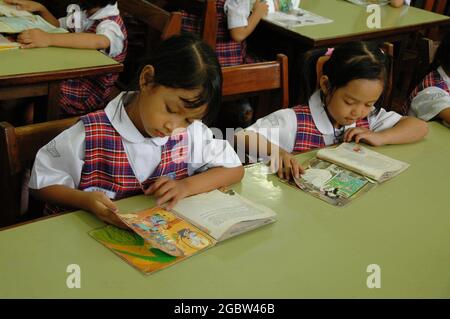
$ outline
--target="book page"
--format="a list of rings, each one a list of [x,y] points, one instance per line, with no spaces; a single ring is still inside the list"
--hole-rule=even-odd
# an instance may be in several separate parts
[[[16,9],[16,6],[3,3],[5,2],[1,0],[0,1],[0,16],[13,17],[27,16],[31,16],[33,14],[29,12],[24,10],[20,10]]]
[[[371,188],[375,185],[362,175],[353,172],[329,162],[314,158],[305,165],[306,169],[299,179],[294,177],[295,184],[301,189],[309,194],[336,206],[345,206],[357,197]]]
[[[67,33],[68,31],[62,28],[55,27],[38,15],[30,15],[32,16],[14,17],[0,17],[0,33],[20,33],[28,29],[37,28],[50,33]]]
[[[109,225],[90,231],[89,235],[138,270],[145,274],[149,274],[168,267],[187,258],[187,256],[173,256],[164,252],[154,247],[137,234],[131,231],[123,230],[111,225]]]
[[[354,143],[343,143],[335,148],[327,148],[319,150],[316,156],[321,159],[329,161],[337,164],[380,182],[384,181],[393,177],[400,173],[409,167],[409,164],[397,160],[363,147]]]
[[[300,1],[296,0],[269,0],[267,2],[269,6],[269,13],[264,19],[274,24],[276,24],[288,29],[304,26],[322,24],[329,23],[333,22],[333,20],[320,16],[306,10],[299,8]]]
[[[267,207],[254,203],[242,197],[236,193],[228,194],[215,190],[210,192],[193,196],[180,200],[174,208],[177,213],[208,233],[215,239],[219,241],[228,238],[227,233],[234,226],[242,222],[248,222],[266,220],[274,221],[276,213]],[[238,235],[237,230],[231,235]],[[240,232],[247,231],[241,227]],[[251,227],[250,222],[245,225]]]
[[[117,216],[138,235],[140,236],[153,247],[173,256],[190,256],[215,244],[214,240],[194,226],[181,219],[174,214],[160,207],[155,207],[136,212],[124,214],[118,213]]]

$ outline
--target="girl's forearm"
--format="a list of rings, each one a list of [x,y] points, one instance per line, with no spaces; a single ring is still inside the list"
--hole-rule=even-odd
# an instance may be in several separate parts
[[[235,134],[234,140],[235,146],[239,151],[244,145],[245,153],[257,158],[268,157],[272,155],[272,152],[279,151],[279,147],[268,140],[262,135],[258,133],[251,131],[247,131],[243,130]]]
[[[447,123],[450,123],[450,107],[449,107],[445,109],[439,113],[439,117]]]
[[[76,189],[70,188],[66,186],[60,185],[53,185],[40,189],[30,189],[31,194],[37,198],[41,200],[58,206],[74,208],[86,210],[88,209],[85,206],[86,202],[85,197],[86,192]]]
[[[383,134],[385,140],[385,144],[402,144],[415,142],[421,140],[428,132],[428,128],[427,123],[419,119],[411,117],[403,117],[394,127],[385,130],[379,133]]]
[[[50,39],[50,46],[65,47],[70,48],[93,49],[107,49],[110,45],[109,39],[106,36],[88,33],[69,33],[65,34],[48,34]]]
[[[38,13],[42,18],[51,24],[57,27],[61,26],[60,25],[59,20],[44,6],[42,6]]]
[[[232,168],[219,167],[208,169],[207,171],[188,177],[183,180],[186,184],[186,186],[189,191],[189,196],[210,191],[216,189],[234,184],[238,182],[243,178],[244,174],[244,170],[243,166],[240,166]]]
[[[260,22],[261,18],[259,15],[255,14],[251,14],[248,19],[248,22],[247,26],[230,29],[230,33],[233,40],[240,42],[244,41],[254,30],[258,24]]]

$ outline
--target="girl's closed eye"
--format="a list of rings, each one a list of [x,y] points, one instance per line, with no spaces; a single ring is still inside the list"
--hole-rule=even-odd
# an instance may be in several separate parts
[[[177,113],[171,109],[170,108],[167,104],[166,107],[166,109],[168,113],[172,114]]]

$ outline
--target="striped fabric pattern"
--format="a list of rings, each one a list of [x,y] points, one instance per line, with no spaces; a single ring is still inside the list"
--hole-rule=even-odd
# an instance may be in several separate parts
[[[86,115],[81,118],[85,128],[85,153],[84,164],[82,169],[80,183],[78,189],[83,190],[91,188],[100,189],[106,192],[111,192],[115,193],[115,200],[143,193],[144,190],[160,177],[164,176],[178,180],[188,176],[187,162],[188,154],[188,137],[186,129],[176,135],[171,136],[166,144],[162,146],[161,155],[161,161],[150,177],[142,183],[138,181],[128,160],[121,137],[111,124],[104,110],[100,110]],[[53,206],[47,205],[46,210],[46,214],[64,211],[64,209]]]
[[[429,87],[437,87],[449,93],[450,93],[450,90],[447,84],[436,69],[425,76],[421,83],[415,87],[415,88],[411,93],[404,105],[403,104],[402,113],[403,115],[407,115],[412,101],[417,94],[421,91]]]
[[[292,107],[295,113],[297,118],[297,129],[296,138],[294,146],[293,152],[301,152],[309,150],[316,148],[321,148],[326,146],[324,140],[322,133],[318,130],[314,122],[309,106],[304,105],[302,106],[298,106]],[[362,127],[369,128],[369,124],[367,118],[365,118],[356,122],[356,127]]]
[[[60,85],[60,95],[59,102],[61,109],[61,115],[64,117],[78,115],[82,115],[104,107],[107,102],[115,83],[119,77],[118,73],[112,73],[99,76],[93,76],[85,78],[71,79],[62,81]],[[104,20],[110,20],[115,22],[120,26],[121,30],[125,36],[124,47],[122,53],[112,59],[121,63],[125,60],[128,45],[127,38],[127,32],[123,21],[120,15],[104,18],[106,19],[96,20],[90,28],[84,32],[91,33],[95,33],[97,25]]]
[[[218,24],[216,44],[216,48],[215,48],[218,59],[221,66],[227,66],[238,65],[248,63],[254,63],[256,60],[251,57],[247,56],[246,52],[247,46],[245,41],[240,43],[235,41],[231,38],[227,23],[227,18],[224,9],[225,0],[217,0],[216,3],[217,18]],[[194,14],[183,12],[182,15],[182,30],[200,35],[201,32],[202,18]]]

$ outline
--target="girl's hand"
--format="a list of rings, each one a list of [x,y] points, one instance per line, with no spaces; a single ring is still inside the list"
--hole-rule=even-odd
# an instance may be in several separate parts
[[[385,141],[381,132],[374,132],[366,128],[360,127],[356,127],[350,129],[345,132],[344,137],[344,142],[351,142],[353,139],[356,143],[360,143],[362,141],[370,145],[376,146],[380,146],[385,144]]]
[[[39,3],[34,1],[22,0],[4,0],[5,3],[11,5],[15,5],[18,10],[24,10],[30,12],[41,12],[44,7],[43,5]]]
[[[105,222],[116,226],[124,229],[128,229],[127,225],[122,222],[116,214],[118,210],[117,206],[102,192],[85,192],[85,206],[87,210],[93,213],[100,219]]]
[[[259,17],[262,18],[266,16],[267,16],[269,8],[268,4],[264,1],[256,0],[256,2],[254,4],[252,12]]]
[[[143,192],[147,195],[153,194],[157,199],[156,204],[161,205],[168,202],[167,209],[173,208],[178,201],[183,198],[189,196],[189,191],[185,181],[181,180],[173,180],[167,177],[160,177],[147,189]]]
[[[304,169],[301,166],[293,156],[293,155],[289,153],[282,149],[273,150],[271,157],[270,166],[272,172],[277,172],[278,177],[283,178],[289,180],[293,177],[299,178],[299,175],[303,173]]]
[[[30,29],[24,31],[18,36],[17,41],[21,44],[21,48],[42,48],[47,47],[51,45],[50,35],[47,33],[39,29]]]

